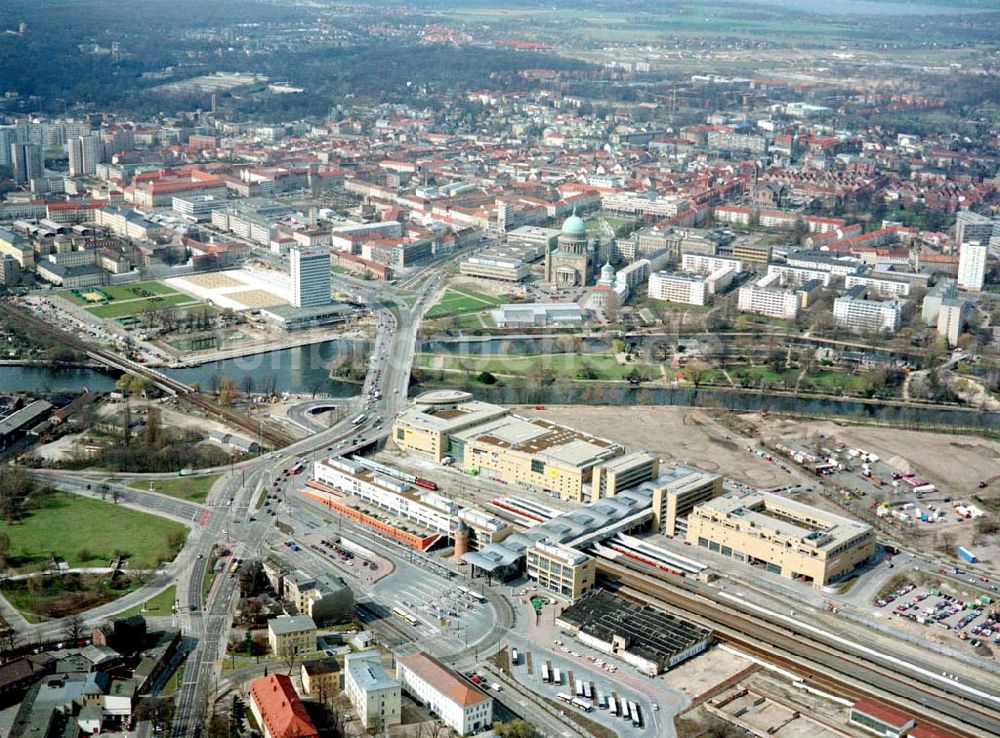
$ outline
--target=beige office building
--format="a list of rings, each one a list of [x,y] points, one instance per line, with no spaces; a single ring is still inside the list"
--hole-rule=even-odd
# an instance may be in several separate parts
[[[659,467],[659,460],[654,456],[644,451],[637,451],[617,457],[594,467],[590,489],[590,502],[601,498],[614,496],[619,492],[657,478]],[[585,498],[582,494],[578,501],[583,502]]]
[[[507,416],[457,434],[452,438],[451,445],[466,470],[474,470],[485,477],[502,481],[512,486],[539,490],[567,500],[583,500],[584,486],[590,484],[595,466],[621,455],[625,451],[620,445],[542,419]]]
[[[397,415],[393,425],[391,438],[400,449],[412,452],[426,453],[436,460],[451,455],[457,463],[461,463],[461,456],[450,452],[449,445],[451,436],[459,432],[509,414],[509,410],[503,407],[473,400],[471,394],[458,391],[443,390],[424,393],[416,398],[414,404]]]
[[[696,506],[688,516],[687,542],[749,564],[762,566],[766,571],[790,578],[811,581],[817,590],[855,568],[875,553],[875,534],[870,526],[787,499],[766,493],[742,493],[722,496]]]
[[[723,495],[723,478],[718,474],[681,466],[676,466],[653,482],[653,527],[668,536],[685,535],[687,530],[686,519],[695,506]]]
[[[527,575],[537,582],[539,586],[563,598],[574,601],[594,586],[596,571],[596,559],[566,545],[537,542],[528,552],[526,561]]]

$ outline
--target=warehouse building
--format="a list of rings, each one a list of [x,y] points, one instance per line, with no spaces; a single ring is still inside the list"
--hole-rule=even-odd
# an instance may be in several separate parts
[[[4,449],[34,427],[55,408],[52,404],[44,400],[36,400],[0,419],[0,449]]]
[[[696,626],[658,609],[633,603],[601,590],[594,590],[559,615],[556,624],[569,631],[582,643],[604,653],[617,656],[647,675],[653,677],[672,668],[707,649],[712,639],[711,631]]]
[[[817,590],[854,569],[875,553],[875,535],[871,526],[769,493],[742,493],[724,495],[694,507],[687,519],[687,539],[689,543],[752,565],[763,566],[767,572],[811,582]]]

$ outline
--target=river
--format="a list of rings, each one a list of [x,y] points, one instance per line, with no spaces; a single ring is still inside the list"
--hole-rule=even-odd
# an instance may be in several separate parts
[[[165,374],[189,384],[196,382],[205,390],[211,389],[214,379],[225,377],[233,379],[239,389],[243,389],[245,377],[252,377],[255,391],[262,389],[273,380],[276,392],[317,393],[340,397],[357,395],[358,385],[329,379],[329,365],[352,352],[365,350],[364,344],[352,341],[330,341],[321,343],[212,362],[193,367],[163,369]],[[108,391],[114,388],[116,375],[90,369],[56,369],[33,366],[0,366],[0,392],[75,392],[86,388],[92,391]]]

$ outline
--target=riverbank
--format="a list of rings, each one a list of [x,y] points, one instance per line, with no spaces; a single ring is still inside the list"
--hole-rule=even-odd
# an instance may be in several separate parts
[[[102,371],[106,368],[104,365],[94,362],[71,362],[39,360],[17,359],[9,359],[5,360],[0,360],[0,366],[18,366],[48,368],[57,370],[62,369],[75,369],[98,370]]]
[[[190,368],[212,363],[248,357],[260,354],[267,354],[285,350],[329,343],[330,341],[364,343],[370,340],[370,336],[360,330],[334,337],[328,335],[312,334],[275,341],[250,343],[227,349],[196,352],[188,352],[170,362],[151,363],[150,365],[165,368]]]
[[[959,406],[914,404],[901,401],[815,395],[805,396],[783,391],[763,391],[749,389],[683,388],[626,385],[582,384],[533,385],[518,387],[507,386],[463,385],[454,387],[471,392],[480,400],[502,405],[685,406],[741,412],[759,412],[927,430],[1000,433],[1000,413]],[[414,389],[414,395],[425,390],[438,389],[446,385],[428,384]]]

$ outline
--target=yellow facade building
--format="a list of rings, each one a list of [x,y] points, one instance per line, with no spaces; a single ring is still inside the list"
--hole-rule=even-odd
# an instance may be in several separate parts
[[[781,497],[766,493],[745,493],[718,497],[694,507],[687,519],[687,539],[689,543],[786,577],[811,582],[817,590],[853,570],[874,554],[876,542],[874,530],[870,526]]]
[[[679,465],[674,467],[653,482],[653,528],[669,536],[682,535],[686,534],[686,518],[696,506],[715,498],[723,494],[723,478],[717,474]]]
[[[592,557],[568,546],[550,543],[538,542],[528,552],[526,562],[527,575],[538,582],[539,586],[573,602],[594,586],[596,574],[596,560]]]

